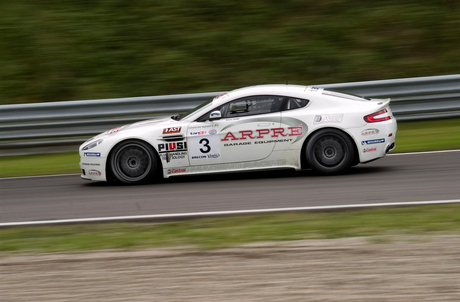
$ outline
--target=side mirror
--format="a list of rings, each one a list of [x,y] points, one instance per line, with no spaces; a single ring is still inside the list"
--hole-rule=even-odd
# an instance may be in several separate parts
[[[218,110],[211,112],[209,116],[209,120],[216,120],[221,118],[222,116],[221,117],[221,112]]]

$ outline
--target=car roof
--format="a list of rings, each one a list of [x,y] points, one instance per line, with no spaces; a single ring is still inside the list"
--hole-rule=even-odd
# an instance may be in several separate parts
[[[286,96],[307,97],[307,94],[305,94],[305,91],[308,86],[294,85],[279,85],[262,85],[252,86],[241,88],[227,92],[214,98],[213,103],[216,105],[222,104],[232,99],[238,99],[238,98],[256,95],[277,95]]]
[[[330,91],[318,86],[291,85],[275,84],[270,84],[268,85],[260,85],[241,88],[224,93],[215,97],[212,101],[212,106],[215,108],[228,102],[241,98],[262,95],[270,95],[287,96],[296,98],[312,100],[312,98],[318,98],[322,100],[339,101],[341,102],[345,100],[362,101],[368,101],[361,97],[338,92]],[[203,112],[196,112],[187,117],[192,120],[203,114]]]
[[[261,85],[246,87],[227,92],[227,96],[234,99],[247,96],[256,95],[283,95],[297,97],[302,98],[309,98],[314,96],[333,97],[357,101],[367,101],[363,97],[340,92],[331,91],[320,87],[314,86],[294,85],[273,84],[269,85]]]
[[[274,84],[269,85],[263,85],[251,86],[238,89],[228,92],[229,96],[243,95],[258,94],[277,93],[282,94],[286,94],[287,91],[292,92],[301,93],[305,91],[308,86],[298,85],[290,85]]]

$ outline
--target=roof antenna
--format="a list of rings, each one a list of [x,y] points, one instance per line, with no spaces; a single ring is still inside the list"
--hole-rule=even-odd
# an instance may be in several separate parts
[[[288,85],[289,73],[287,73],[286,85]]]

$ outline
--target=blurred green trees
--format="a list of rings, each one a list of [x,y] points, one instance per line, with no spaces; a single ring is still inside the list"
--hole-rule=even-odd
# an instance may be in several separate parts
[[[287,75],[291,84],[318,84],[460,73],[460,3],[453,1],[358,1],[332,0],[316,1],[288,0],[284,1],[240,0],[130,0],[59,0],[35,1],[17,0],[0,2],[0,104],[139,96],[228,90],[253,84],[285,83]]]

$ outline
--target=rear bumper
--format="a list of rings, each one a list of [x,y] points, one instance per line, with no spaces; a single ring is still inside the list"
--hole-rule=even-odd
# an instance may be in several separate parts
[[[393,144],[388,145],[386,148],[385,152],[386,154],[394,149],[396,145],[394,144],[396,143],[391,143]]]
[[[395,119],[392,119],[388,121],[377,123],[367,124],[366,126],[359,129],[355,129],[354,134],[357,145],[360,161],[360,163],[364,163],[372,161],[385,156],[389,152],[395,148],[395,142],[397,127],[397,123]]]

